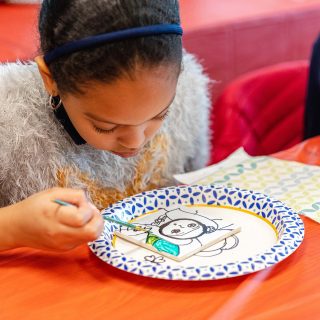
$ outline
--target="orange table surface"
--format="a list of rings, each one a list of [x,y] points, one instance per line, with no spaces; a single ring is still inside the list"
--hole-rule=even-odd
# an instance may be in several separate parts
[[[306,218],[302,218],[305,224],[305,239],[295,253],[277,265],[250,275],[215,281],[193,282],[171,281],[145,278],[130,274],[116,269],[101,261],[89,251],[86,245],[64,254],[51,253],[25,248],[0,253],[0,319],[4,320],[15,319],[31,320],[44,319],[48,320],[97,319],[230,319],[302,319],[318,319],[320,312],[320,281],[318,265],[320,261],[319,238],[320,225]],[[320,164],[320,136],[298,145],[290,150],[276,154],[278,158],[295,160],[307,163]]]

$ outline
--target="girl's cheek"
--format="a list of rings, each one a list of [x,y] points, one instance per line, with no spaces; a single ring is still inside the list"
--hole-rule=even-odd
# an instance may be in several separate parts
[[[160,129],[162,125],[163,122],[159,122],[161,121],[158,122],[150,125],[150,126],[146,132],[146,136],[150,138],[154,136]]]

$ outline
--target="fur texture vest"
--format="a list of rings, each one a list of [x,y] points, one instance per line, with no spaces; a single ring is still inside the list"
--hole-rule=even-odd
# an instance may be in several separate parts
[[[0,206],[13,204],[39,191],[56,186],[85,189],[98,208],[103,208],[118,200],[145,190],[174,184],[172,174],[181,173],[203,167],[208,160],[209,148],[209,126],[208,122],[210,103],[208,92],[208,78],[204,75],[201,67],[191,54],[184,54],[184,66],[178,82],[177,93],[169,114],[158,134],[145,146],[143,152],[134,158],[123,159],[106,151],[96,150],[87,144],[76,146],[55,117],[48,102],[49,98],[35,63],[16,63],[0,65]]]

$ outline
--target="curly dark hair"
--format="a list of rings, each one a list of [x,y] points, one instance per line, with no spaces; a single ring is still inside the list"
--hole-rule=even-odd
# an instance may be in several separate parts
[[[180,24],[178,0],[50,0],[44,0],[40,11],[39,22],[40,41],[42,54],[46,54],[53,49],[71,41],[81,39],[93,35],[129,28],[155,24],[169,23]],[[169,34],[122,40],[98,46],[94,48],[86,49],[61,57],[49,64],[49,68],[60,92],[82,93],[81,87],[93,81],[110,83],[123,76],[133,77],[137,66],[148,67],[154,67],[164,65],[172,66],[174,72],[179,73],[182,59],[182,41],[179,35]]]

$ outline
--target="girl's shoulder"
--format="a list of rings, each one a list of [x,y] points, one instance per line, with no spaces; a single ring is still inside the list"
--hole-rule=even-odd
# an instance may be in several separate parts
[[[0,98],[2,101],[5,100],[12,102],[25,101],[29,97],[32,99],[40,95],[43,95],[43,87],[40,74],[39,73],[36,64],[32,62],[18,62],[16,63],[12,63],[0,64],[0,91],[1,95]]]
[[[187,170],[195,170],[205,165],[208,159],[209,153],[210,125],[209,121],[211,108],[210,89],[210,79],[205,73],[203,68],[196,58],[191,54],[184,52],[182,68],[177,87],[175,99],[170,109],[168,118],[163,127],[169,134],[172,142],[170,155],[176,166],[175,172],[184,172]],[[183,163],[178,164],[177,159],[182,159]]]
[[[171,112],[174,123],[180,118],[184,122],[189,119],[192,122],[199,121],[199,117],[208,117],[211,106],[210,87],[211,81],[204,71],[202,66],[194,55],[184,52],[182,64],[182,69],[179,78],[174,101],[172,105]]]
[[[39,117],[41,112],[46,113],[44,106],[46,105],[48,98],[39,72],[36,64],[32,62],[21,63],[21,62],[14,63],[0,64],[0,112],[1,110],[0,123],[6,120],[7,126],[13,123],[24,121],[26,125],[26,119],[30,119],[36,116]]]
[[[15,63],[0,64],[0,107],[1,113],[0,122],[6,120],[8,126],[12,121],[17,122],[21,122],[22,120],[44,111],[41,107],[46,103],[47,97],[39,71],[36,64],[32,62],[19,62]]]
[[[38,74],[37,67],[36,63],[30,61],[22,62],[19,61],[17,62],[0,63],[0,80],[2,83],[5,79],[6,80],[8,85],[16,84],[25,83],[26,80],[29,80],[34,77]]]
[[[202,110],[207,110],[211,107],[210,90],[211,81],[204,71],[204,69],[195,56],[189,53],[184,52],[182,64],[182,68],[177,87],[176,96],[174,103],[176,105],[174,109],[180,109],[180,112],[187,111],[187,113],[191,118],[194,113],[197,113]]]
[[[44,88],[42,80],[35,63],[9,63],[0,65],[0,144],[3,150],[3,154],[14,154],[12,148],[22,149],[26,149],[28,144],[32,148],[31,144],[40,143],[45,143],[50,136],[49,129],[52,125],[52,116],[48,110],[48,96]]]
[[[197,57],[197,56],[184,50],[183,49],[182,69],[182,76],[187,76],[191,74],[197,75],[202,78],[206,78],[207,82],[209,80],[207,76],[205,75],[204,68]]]

